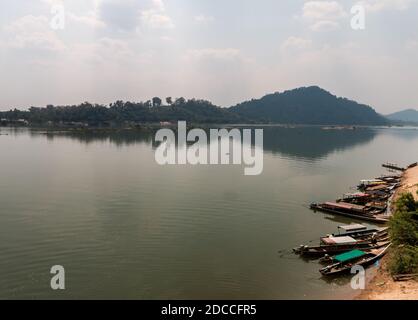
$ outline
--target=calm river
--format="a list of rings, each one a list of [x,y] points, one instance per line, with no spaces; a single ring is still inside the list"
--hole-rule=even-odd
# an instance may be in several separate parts
[[[349,298],[357,293],[349,288],[349,278],[328,282],[320,277],[318,261],[303,260],[291,253],[291,248],[315,239],[321,235],[336,231],[337,226],[350,221],[311,211],[306,206],[313,201],[333,200],[348,191],[362,178],[372,178],[385,172],[380,164],[389,161],[405,165],[418,160],[418,129],[387,129],[327,130],[312,127],[298,128],[267,127],[264,131],[264,172],[258,176],[244,176],[242,166],[159,166],[154,159],[155,146],[152,133],[125,131],[94,133],[56,133],[2,128],[0,134],[0,298],[47,299],[77,298],[84,299],[305,299]],[[66,290],[57,292],[50,289],[50,267],[61,264],[66,270]]]

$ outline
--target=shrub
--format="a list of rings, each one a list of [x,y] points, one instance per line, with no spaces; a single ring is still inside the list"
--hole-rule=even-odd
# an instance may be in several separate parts
[[[392,274],[401,274],[418,273],[418,218],[418,204],[411,193],[403,193],[396,202],[396,210],[390,221],[390,233],[392,242],[395,246],[392,251],[392,257],[389,263],[389,268]]]
[[[406,212],[396,211],[394,215],[391,217],[389,225],[390,225],[390,231],[392,242],[396,245],[409,245],[414,246],[418,245],[418,222],[414,218],[413,214]]]
[[[393,253],[392,258],[389,264],[389,268],[392,274],[409,274],[418,272],[418,248],[416,247],[406,245],[404,246],[402,245],[395,248]]]

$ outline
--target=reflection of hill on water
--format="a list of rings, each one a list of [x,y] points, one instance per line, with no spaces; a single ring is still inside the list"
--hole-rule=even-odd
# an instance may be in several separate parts
[[[311,159],[316,159],[321,158],[337,150],[344,150],[352,148],[358,145],[365,144],[371,142],[377,134],[375,129],[367,128],[358,128],[354,130],[343,129],[341,130],[325,130],[319,127],[305,127],[295,128],[271,127],[269,128],[264,128],[264,151],[269,151],[273,153],[279,153],[293,157]]]
[[[325,130],[319,127],[299,127],[295,128],[273,127],[264,127],[264,151],[274,153],[278,153],[292,157],[310,159],[317,159],[325,156],[337,150],[345,150],[362,144],[369,143],[377,134],[376,130],[369,128],[358,128],[354,130]],[[155,136],[156,130],[68,130],[64,131],[29,131],[31,136],[38,137],[43,135],[48,139],[52,140],[56,138],[69,138],[87,144],[98,142],[107,142],[112,143],[118,146],[129,145],[140,143],[146,143],[155,148],[159,143],[155,142]]]
[[[382,132],[387,135],[390,135],[396,138],[400,138],[403,140],[407,140],[409,141],[416,140],[418,136],[418,127],[407,127],[405,128],[395,128],[385,129],[380,132]]]
[[[155,136],[155,132],[151,131],[127,130],[69,130],[65,131],[54,131],[42,132],[32,131],[30,132],[31,136],[45,135],[48,140],[53,140],[56,138],[68,138],[85,144],[89,144],[99,142],[108,142],[118,146],[131,145],[141,143],[151,144],[154,136]]]

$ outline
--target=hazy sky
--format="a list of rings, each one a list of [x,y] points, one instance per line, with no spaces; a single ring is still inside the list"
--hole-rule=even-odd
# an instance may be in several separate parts
[[[107,104],[118,99],[136,101],[149,99],[154,96],[193,97],[208,99],[221,106],[226,106],[267,93],[303,86],[318,85],[339,96],[345,96],[370,105],[383,114],[403,108],[418,107],[418,0],[370,0],[360,1],[366,10],[365,30],[353,30],[350,25],[353,14],[349,11],[359,1],[244,0],[1,0],[0,8],[0,110],[50,104],[73,104],[87,101]],[[53,17],[51,10],[55,4],[63,4],[66,19],[64,29],[55,30],[50,24]]]

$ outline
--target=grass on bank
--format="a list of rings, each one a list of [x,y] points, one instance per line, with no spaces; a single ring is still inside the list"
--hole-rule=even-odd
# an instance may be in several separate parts
[[[413,195],[410,193],[403,193],[396,202],[396,209],[394,214],[390,220],[390,233],[393,245],[389,267],[391,273],[395,275],[402,274],[409,274],[418,273],[418,201],[415,201]]]

